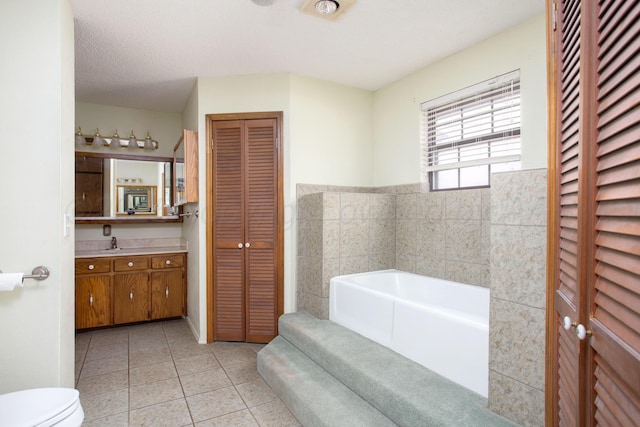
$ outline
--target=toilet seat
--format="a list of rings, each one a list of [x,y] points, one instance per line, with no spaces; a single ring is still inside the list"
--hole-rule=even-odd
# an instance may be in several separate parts
[[[26,390],[0,395],[0,425],[20,427],[47,427],[56,425],[61,426],[80,426],[84,418],[84,413],[79,398],[79,393],[76,389],[64,388],[40,388]]]

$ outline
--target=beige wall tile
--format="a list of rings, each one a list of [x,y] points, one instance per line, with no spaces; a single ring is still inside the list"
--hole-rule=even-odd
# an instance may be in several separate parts
[[[367,256],[369,251],[369,220],[342,220],[340,223],[340,257]]]
[[[481,189],[471,189],[469,190],[447,191],[445,199],[445,215],[447,220],[453,219],[462,220],[481,220],[482,205],[481,202]]]
[[[545,425],[544,418],[545,413],[544,402],[544,392],[533,388],[527,385],[514,380],[493,370],[489,370],[489,409],[505,417],[514,421],[524,427],[539,427]]]
[[[501,300],[492,296],[490,307],[490,348],[489,367],[495,371],[541,391],[544,390],[545,331],[545,310]]]
[[[491,231],[491,282],[492,296],[505,300],[519,303],[538,308],[546,308],[546,228],[537,226],[515,226],[493,225]]]
[[[546,225],[546,217],[547,211],[546,207],[547,173],[546,168],[515,172],[496,173],[492,177],[491,202],[491,220],[493,224],[526,225],[535,225],[542,226]]]
[[[340,193],[340,220],[362,220],[369,219],[370,208],[369,203],[369,194],[345,193]]]

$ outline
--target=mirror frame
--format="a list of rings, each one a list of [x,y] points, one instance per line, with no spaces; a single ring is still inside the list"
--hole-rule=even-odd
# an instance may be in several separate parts
[[[123,217],[119,216],[115,217],[75,217],[75,224],[130,224],[153,223],[174,223],[183,222],[183,218],[177,214],[170,216],[157,216],[141,215],[137,217],[134,215]],[[173,157],[162,157],[138,155],[104,152],[97,152],[75,151],[75,157],[95,157],[109,159],[134,160],[141,161],[169,162],[173,165]]]

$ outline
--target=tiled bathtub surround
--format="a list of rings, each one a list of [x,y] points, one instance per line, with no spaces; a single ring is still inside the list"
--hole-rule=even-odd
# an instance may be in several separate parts
[[[546,196],[547,170],[530,170],[525,171],[496,174],[492,176],[491,205],[491,239],[490,266],[491,276],[489,405],[490,409],[525,426],[544,426],[545,301],[546,231]]]
[[[489,405],[490,409],[525,426],[544,425],[544,370],[546,215],[546,169],[493,174],[492,188],[437,192],[425,192],[419,184],[393,187],[371,188],[346,188],[298,184],[298,253],[297,274],[298,310],[304,309],[319,318],[328,319],[329,293],[329,279],[336,275],[388,268],[394,268],[425,275],[491,288]]]
[[[489,189],[466,190],[449,192],[420,192],[421,185],[374,188],[364,192],[360,189],[332,187],[328,187],[299,184],[298,189],[298,261],[297,265],[298,309],[303,308],[319,318],[328,318],[329,279],[337,275],[392,268],[419,274],[489,287],[489,246],[490,232]]]
[[[329,279],[336,275],[391,268],[395,267],[395,196],[386,194],[322,192],[304,195],[298,199],[298,308],[302,307],[318,318],[328,318]]]

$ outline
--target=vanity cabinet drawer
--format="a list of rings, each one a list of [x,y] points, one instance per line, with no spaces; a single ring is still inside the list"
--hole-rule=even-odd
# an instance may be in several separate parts
[[[114,258],[114,271],[119,272],[124,271],[128,271],[147,270],[149,267],[149,258],[145,256],[140,256],[138,257],[120,257]]]
[[[181,254],[173,254],[171,255],[155,256],[151,258],[151,268],[153,269],[176,268],[180,268],[184,266],[184,256]]]
[[[110,258],[87,258],[85,259],[76,259],[75,266],[75,274],[88,274],[103,273],[110,272]]]

